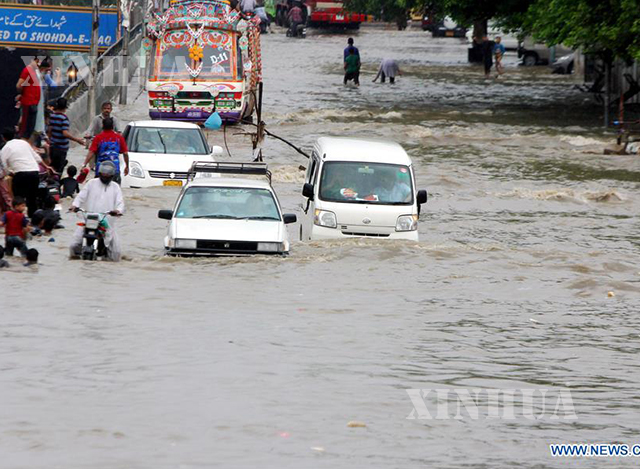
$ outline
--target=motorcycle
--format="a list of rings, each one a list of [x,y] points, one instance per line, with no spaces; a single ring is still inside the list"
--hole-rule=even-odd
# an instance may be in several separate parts
[[[80,254],[81,259],[86,260],[96,260],[99,258],[107,258],[109,255],[109,251],[105,243],[105,238],[109,225],[107,220],[107,216],[121,216],[119,212],[113,211],[105,213],[92,213],[79,209],[83,216],[84,222],[78,223],[78,226],[84,227],[82,246]]]
[[[306,38],[306,25],[303,23],[299,23],[301,24],[297,24],[295,35],[293,29],[293,25],[292,23],[288,29],[287,28],[286,36],[289,37]]]

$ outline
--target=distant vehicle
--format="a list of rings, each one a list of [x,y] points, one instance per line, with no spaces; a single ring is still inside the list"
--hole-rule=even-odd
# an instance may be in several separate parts
[[[283,255],[288,253],[290,247],[286,225],[297,221],[296,214],[282,214],[281,208],[270,181],[271,175],[264,163],[220,163],[198,162],[191,167],[188,181],[181,191],[173,210],[160,210],[157,217],[170,221],[164,243],[167,255],[190,256],[215,255],[239,255],[260,254]],[[258,176],[262,179],[251,179],[250,176]]]
[[[305,14],[305,20],[308,27],[322,28],[337,27],[348,29],[358,29],[360,24],[367,21],[367,15],[353,13],[345,11],[341,0],[326,1],[312,0],[306,0],[303,2],[303,11]],[[287,15],[295,0],[276,0],[276,23],[280,26],[289,27],[289,23],[287,19]]]
[[[428,31],[432,32],[437,23],[437,21],[433,12],[431,11],[426,11],[423,16],[421,22],[421,26],[423,31]]]
[[[573,73],[575,56],[575,53],[572,53],[561,57],[552,64],[551,63],[552,73],[557,74],[569,74]]]
[[[463,27],[456,24],[450,17],[446,17],[441,21],[437,23],[431,27],[432,37],[465,37],[467,29]]]
[[[129,174],[123,178],[123,183],[130,187],[139,188],[155,186],[182,186],[187,179],[187,174],[195,160],[214,162],[214,156],[223,154],[222,147],[210,147],[201,128],[197,124],[172,121],[158,121],[138,121],[129,123],[123,133],[129,152]]]
[[[305,199],[305,215],[300,228],[300,240],[365,237],[418,240],[418,219],[421,205],[427,202],[427,191],[416,191],[414,174],[411,159],[398,143],[342,138],[322,137],[315,143],[302,192]]]
[[[547,46],[543,44],[535,43],[532,38],[528,37],[523,41],[522,41],[518,49],[518,58],[521,58],[523,66],[545,65],[549,64],[551,60],[551,49]],[[572,53],[572,49],[566,47],[561,45],[555,45],[555,57],[560,57]]]

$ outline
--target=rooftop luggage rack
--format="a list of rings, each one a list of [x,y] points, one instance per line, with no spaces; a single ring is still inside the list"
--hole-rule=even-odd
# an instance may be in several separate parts
[[[195,178],[197,173],[207,173],[228,174],[265,176],[270,185],[271,183],[272,176],[265,163],[257,163],[253,162],[249,163],[231,162],[203,162],[202,161],[193,163],[187,174],[187,178],[190,182]]]

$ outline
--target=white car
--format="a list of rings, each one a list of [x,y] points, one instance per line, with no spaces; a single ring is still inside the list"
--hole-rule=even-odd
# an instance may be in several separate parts
[[[214,156],[222,154],[222,147],[210,147],[202,130],[197,124],[171,121],[154,120],[156,121],[138,121],[129,123],[123,133],[129,152],[129,174],[122,179],[125,186],[137,188],[156,186],[182,186],[187,178],[187,173],[195,161],[214,161]]]
[[[164,244],[166,254],[183,256],[210,255],[283,254],[289,253],[289,243],[286,224],[296,222],[296,214],[283,214],[277,197],[270,183],[270,175],[264,163],[212,163],[200,162],[194,164],[186,185],[182,189],[173,210],[159,210],[158,217],[170,221]],[[247,175],[261,176],[259,180],[247,178]],[[228,175],[240,175],[245,177],[225,177]],[[219,177],[203,177],[208,175],[223,176]]]
[[[399,144],[392,142],[322,137],[316,142],[309,164],[303,189],[305,216],[300,229],[300,240],[360,237],[367,237],[418,240],[418,221],[421,205],[427,201],[427,192],[423,190],[417,191],[411,159]]]

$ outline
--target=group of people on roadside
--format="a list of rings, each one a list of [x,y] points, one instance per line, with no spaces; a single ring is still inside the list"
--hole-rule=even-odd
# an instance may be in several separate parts
[[[28,248],[27,242],[34,237],[44,234],[53,242],[52,230],[64,227],[60,224],[61,216],[55,208],[59,197],[76,197],[71,207],[86,208],[89,212],[101,208],[106,199],[114,212],[123,209],[123,204],[114,202],[109,194],[116,193],[121,201],[120,180],[120,157],[122,153],[125,163],[124,174],[128,174],[128,151],[125,140],[120,133],[121,125],[118,119],[111,115],[112,105],[108,102],[103,103],[100,114],[93,118],[84,138],[71,134],[71,123],[67,115],[67,100],[59,97],[53,106],[45,108],[45,124],[42,132],[37,124],[31,129],[34,119],[32,107],[24,109],[17,127],[3,129],[0,144],[0,228],[4,228],[4,248],[1,244],[3,265],[5,251],[10,256],[17,250],[24,258],[34,257],[33,251]],[[91,141],[80,175],[76,180],[78,169],[72,165],[68,166],[67,157],[71,141],[84,145]],[[39,85],[27,78],[18,82],[21,106]],[[81,191],[80,186],[89,171],[90,166],[94,166],[96,179],[87,183]],[[49,189],[51,181],[55,181],[56,196],[51,195]],[[72,254],[77,253],[77,242],[78,232],[75,233]],[[117,260],[120,254],[117,250],[112,258]],[[66,167],[67,177],[60,178]],[[98,190],[98,184],[105,186],[104,190]],[[30,77],[31,72],[27,71],[25,76]],[[26,67],[33,69],[33,63]],[[80,244],[82,239],[80,230]]]
[[[355,47],[353,38],[348,38],[348,45],[343,52],[343,64],[345,73],[343,82],[345,86],[349,81],[353,81],[356,86],[360,85],[359,79],[361,66],[360,54],[358,48]],[[373,80],[374,83],[380,78],[381,83],[385,83],[388,77],[391,84],[394,84],[396,76],[403,75],[395,59],[384,58],[380,64],[377,74]]]

